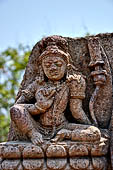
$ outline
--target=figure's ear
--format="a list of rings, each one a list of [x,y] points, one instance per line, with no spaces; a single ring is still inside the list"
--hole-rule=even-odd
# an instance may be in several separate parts
[[[40,64],[37,74],[36,79],[39,79],[39,83],[40,85],[43,81],[44,83],[44,72],[41,64]]]

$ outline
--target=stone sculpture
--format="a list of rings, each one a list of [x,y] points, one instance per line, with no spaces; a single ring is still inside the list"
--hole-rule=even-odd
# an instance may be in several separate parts
[[[15,104],[10,108],[11,124],[7,143],[0,144],[1,169],[5,170],[12,169],[20,170],[23,169],[27,170],[44,169],[56,170],[83,169],[88,170],[92,169],[105,170],[111,169],[113,165],[112,156],[112,139],[110,143],[110,134],[112,135],[112,82],[112,75],[109,61],[98,36],[94,37],[89,37],[84,40],[88,42],[84,46],[88,51],[89,57],[85,58],[85,55],[81,57],[79,52],[78,58],[74,59],[77,54],[74,53],[73,42],[71,39],[60,37],[62,36],[53,36],[44,38],[36,44],[32,51],[19,92],[18,92]],[[91,81],[93,76],[94,83]],[[83,64],[81,66],[81,60]],[[107,106],[107,112],[105,106]]]

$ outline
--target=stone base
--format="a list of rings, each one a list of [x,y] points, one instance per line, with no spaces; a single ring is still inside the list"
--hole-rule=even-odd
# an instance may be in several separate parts
[[[92,143],[71,142],[65,142],[54,144],[47,142],[43,145],[39,147],[40,146],[36,146],[31,143],[27,142],[17,142],[19,141],[2,143],[0,145],[0,170],[108,170],[108,163],[106,155],[107,153],[109,144],[105,141],[104,140],[99,143],[94,142],[96,143],[90,144]]]
[[[51,158],[47,159],[47,162],[44,161],[44,159],[24,159],[23,161],[19,160],[4,160],[1,165],[1,170],[107,170],[107,162],[105,157],[101,157],[101,158],[96,157],[91,159],[89,158],[72,158],[70,159],[70,163],[68,163],[66,158]]]

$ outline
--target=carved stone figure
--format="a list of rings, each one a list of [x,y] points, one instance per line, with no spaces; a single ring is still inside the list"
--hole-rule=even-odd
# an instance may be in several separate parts
[[[44,77],[37,78],[24,90],[23,90],[21,95],[18,99],[15,104],[11,109],[11,119],[15,124],[15,125],[26,137],[30,138],[33,143],[38,144],[43,143],[43,138],[47,138],[50,139],[54,137],[56,133],[60,134],[59,130],[63,128],[63,136],[68,137],[68,135],[64,133],[70,133],[64,130],[65,128],[69,130],[71,125],[67,122],[64,113],[69,101],[70,109],[74,119],[83,124],[92,124],[88,118],[82,108],[82,101],[85,97],[85,90],[86,86],[85,79],[80,73],[73,73],[77,70],[70,64],[71,57],[67,51],[63,51],[59,45],[59,49],[56,43],[63,43],[65,50],[66,48],[66,43],[65,39],[56,36],[52,36],[43,41],[47,41],[47,46],[45,50],[39,57],[38,62],[40,69],[40,75]],[[39,115],[37,125],[33,117],[35,115]],[[59,136],[59,140],[61,140],[62,135]],[[36,101],[33,104],[30,100]],[[73,131],[75,128],[73,124]],[[58,137],[57,135],[57,141]]]
[[[13,169],[45,169],[63,169],[67,170],[72,169],[84,169],[88,170],[92,169],[105,170],[112,168],[112,158],[111,161],[106,158],[109,153],[109,147],[112,148],[112,142],[110,143],[110,128],[112,133],[112,122],[109,127],[109,122],[111,121],[112,113],[112,77],[108,59],[100,40],[98,37],[89,37],[87,41],[88,46],[84,46],[84,51],[88,50],[89,58],[89,62],[87,61],[88,57],[87,55],[86,59],[84,53],[80,54],[74,53],[75,45],[72,45],[73,41],[67,38],[64,38],[60,36],[53,36],[44,38],[36,44],[32,51],[19,92],[18,92],[15,104],[10,108],[11,122],[10,130],[9,132],[8,141],[22,141],[19,143],[8,143],[0,145],[1,166],[4,170],[9,168],[9,166]],[[22,163],[16,160],[21,158],[25,160]],[[17,159],[12,162],[6,159]],[[66,160],[69,156],[70,163]],[[94,85],[93,84],[91,76],[93,77]],[[3,162],[2,158],[6,158]],[[36,158],[39,163],[37,165]],[[106,112],[106,105],[108,109]],[[77,59],[74,59],[75,55]],[[111,148],[111,156],[112,154],[112,150]]]

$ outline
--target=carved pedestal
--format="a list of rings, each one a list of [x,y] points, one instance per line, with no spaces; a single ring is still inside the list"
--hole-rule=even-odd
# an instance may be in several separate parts
[[[24,142],[13,142],[1,143],[0,146],[0,153],[1,161],[0,166],[2,170],[97,170],[107,170],[108,168],[109,161],[107,157],[108,151],[109,141],[103,138],[102,138],[100,142],[94,142],[94,144],[89,143],[73,142],[60,142],[56,144],[54,144],[47,142],[44,145],[40,146],[33,145],[32,143]]]

